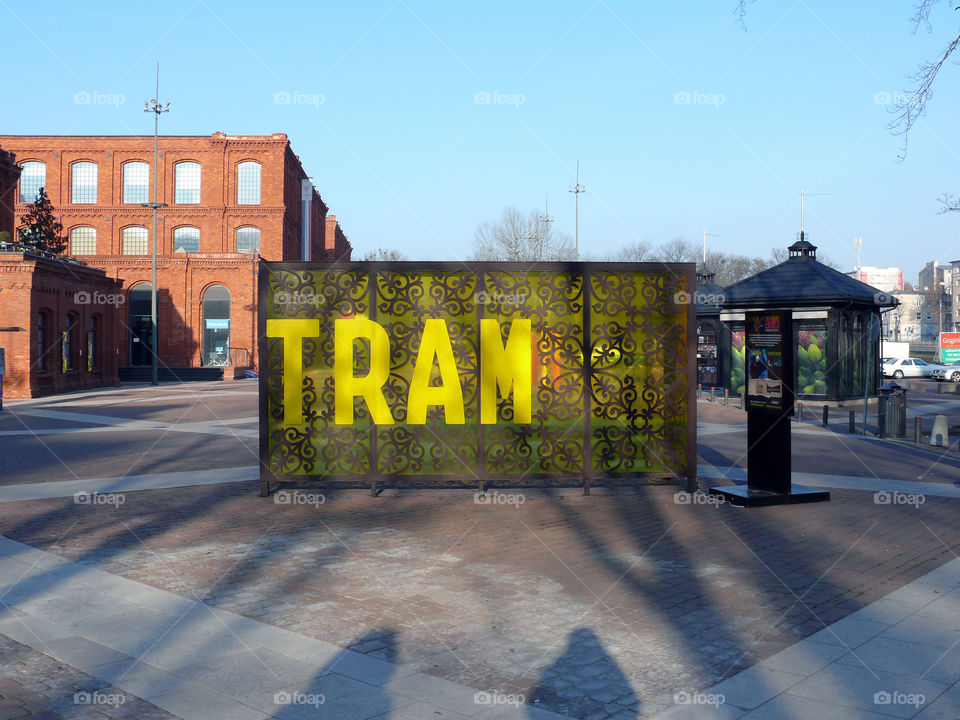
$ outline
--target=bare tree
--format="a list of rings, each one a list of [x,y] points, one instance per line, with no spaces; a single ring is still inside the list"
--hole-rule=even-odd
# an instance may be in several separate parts
[[[395,249],[379,248],[378,249],[369,251],[361,258],[365,261],[379,261],[383,262],[406,261],[410,259],[403,253]]]
[[[671,263],[692,262],[698,262],[700,258],[700,250],[695,244],[680,237],[677,237],[658,246],[651,254],[651,260]]]
[[[535,210],[526,215],[514,206],[504,210],[499,220],[495,222],[483,222],[476,230],[474,236],[474,259],[488,261],[563,261],[576,259],[576,252],[572,238],[568,234],[555,231],[550,223],[543,221],[539,212]]]
[[[623,247],[608,257],[611,261],[624,262],[642,262],[648,259],[652,252],[650,244],[644,241],[637,241]]]

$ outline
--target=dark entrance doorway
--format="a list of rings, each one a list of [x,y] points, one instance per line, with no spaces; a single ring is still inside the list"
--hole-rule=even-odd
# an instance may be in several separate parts
[[[150,366],[152,354],[151,349],[151,299],[152,287],[148,282],[136,286],[131,290],[129,298],[129,324],[130,344],[129,353],[131,366]]]

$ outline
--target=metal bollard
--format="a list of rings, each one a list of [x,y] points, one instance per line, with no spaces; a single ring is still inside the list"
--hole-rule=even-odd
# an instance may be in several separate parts
[[[855,411],[850,409],[849,414],[849,434],[855,434]]]
[[[822,414],[822,427],[829,427],[829,406],[824,404]]]
[[[797,403],[797,422],[802,424],[803,420],[803,403]]]
[[[702,395],[702,384],[698,383],[697,388],[697,399],[701,399]]]
[[[746,394],[744,391],[740,396],[740,409],[741,411],[745,411],[746,407]]]
[[[919,444],[921,440],[921,416],[915,417],[914,434],[914,443]]]
[[[878,412],[878,438],[886,438],[886,412]]]
[[[717,403],[717,388],[712,386],[711,391],[711,402]]]
[[[726,388],[724,388],[724,396],[723,405],[726,406],[728,405],[729,395],[729,390]]]

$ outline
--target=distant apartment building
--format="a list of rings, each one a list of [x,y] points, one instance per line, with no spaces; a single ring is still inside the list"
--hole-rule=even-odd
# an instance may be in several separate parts
[[[845,273],[849,276],[878,289],[884,292],[892,292],[904,289],[903,273],[898,267],[889,267],[885,268],[869,266],[863,266],[858,269]]]
[[[941,287],[946,293],[952,293],[952,279],[953,269],[951,265],[944,265],[934,260],[927,263],[918,275],[918,280],[917,289],[921,291],[928,292]]]
[[[884,338],[897,341],[931,343],[937,340],[940,332],[948,332],[954,329],[953,318],[957,316],[951,310],[951,297],[939,291],[925,292],[918,290],[896,291],[891,294],[900,301],[900,305],[882,314]]]
[[[15,228],[44,186],[69,241],[67,254],[122,281],[123,309],[115,314],[118,361],[121,370],[151,364],[151,254],[154,243],[151,210],[143,205],[154,201],[155,183],[159,202],[156,248],[158,259],[158,355],[160,367],[179,368],[214,367],[237,368],[255,362],[257,346],[257,275],[260,258],[273,261],[349,261],[352,247],[294,153],[286,134],[243,136],[216,132],[209,136],[164,136],[159,138],[159,166],[155,174],[153,136],[0,136],[0,147],[15,153],[20,173],[13,196],[0,203],[0,222],[4,221],[3,207],[11,208]],[[50,316],[46,320],[60,330],[66,318]],[[4,189],[0,166],[0,193]]]

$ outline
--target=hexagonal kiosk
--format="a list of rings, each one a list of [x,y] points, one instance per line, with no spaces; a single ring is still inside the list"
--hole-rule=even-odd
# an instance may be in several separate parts
[[[717,350],[727,356],[728,362],[719,364],[724,370],[721,382],[733,395],[741,395],[746,387],[744,345],[746,311],[753,310],[784,309],[792,310],[792,335],[796,359],[795,376],[796,402],[837,401],[863,399],[864,395],[875,396],[882,381],[880,368],[879,343],[882,312],[899,304],[893,296],[848,276],[817,261],[816,246],[804,239],[802,231],[800,239],[788,248],[789,256],[786,261],[725,288],[720,318],[723,325],[723,338]]]

